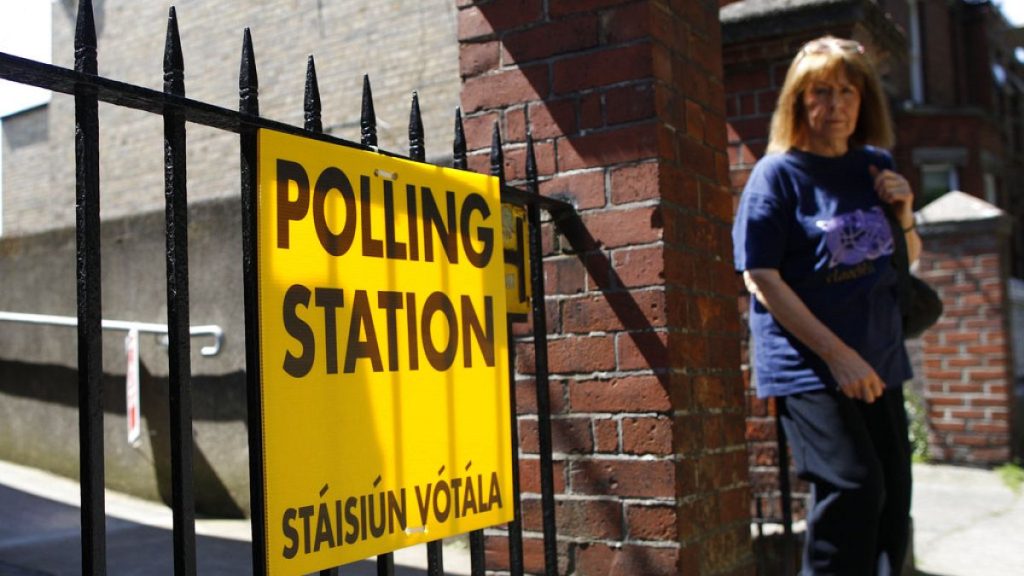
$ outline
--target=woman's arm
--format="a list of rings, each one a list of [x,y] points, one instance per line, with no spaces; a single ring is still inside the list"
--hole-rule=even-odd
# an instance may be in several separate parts
[[[743,272],[744,282],[752,295],[763,304],[780,324],[817,355],[824,360],[833,376],[846,396],[871,403],[884,392],[884,384],[873,368],[854,350],[848,346],[814,315],[775,269],[752,269]]]
[[[922,249],[922,241],[916,230],[913,209],[913,202],[914,194],[908,182],[902,175],[889,169],[881,170],[871,165],[870,169],[874,182],[874,187],[881,200],[891,205],[894,212],[899,221],[906,240],[908,256],[908,262],[912,264],[917,261]]]

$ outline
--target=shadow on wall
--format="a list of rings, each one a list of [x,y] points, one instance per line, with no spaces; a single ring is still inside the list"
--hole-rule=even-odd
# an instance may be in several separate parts
[[[566,297],[548,303],[548,334],[571,336],[550,341],[552,374],[649,367],[667,396],[673,393],[670,342],[669,306],[676,306],[660,291],[635,291],[636,287],[661,285],[672,273],[657,262],[643,279],[626,276],[617,262],[644,252],[629,249],[649,246],[663,259],[659,245],[667,221],[675,231],[679,228],[676,209],[663,203],[616,211],[617,205],[653,200],[659,196],[658,162],[660,158],[652,51],[654,47],[648,36],[650,2],[591,9],[596,3],[525,1],[479,4],[460,10],[461,73],[464,79],[462,98],[469,149],[479,151],[488,147],[494,122],[499,123],[504,141],[504,171],[510,183],[525,180],[527,133],[533,138],[542,195],[568,200],[579,212],[554,222],[564,239],[544,230],[550,293]],[[602,506],[582,521],[571,502],[563,502],[556,515],[558,534],[620,538],[610,532],[624,523],[617,506]],[[574,480],[592,483],[594,493],[615,494],[616,478],[602,463],[584,459],[574,464],[582,471]],[[578,439],[565,418],[552,421],[555,451],[594,452],[588,430]],[[666,572],[657,555],[628,552],[629,571],[640,575]],[[569,570],[593,554],[572,551],[578,544],[572,543],[569,552],[559,551]],[[489,172],[488,155],[478,153],[470,157],[471,170]],[[531,372],[533,355],[524,349],[518,357],[520,372]],[[611,345],[594,332],[611,334]],[[618,347],[629,360],[619,360]]]
[[[77,477],[79,465],[77,371],[66,367],[0,361],[0,458],[50,470],[63,475]],[[138,448],[127,445],[124,416],[126,408],[124,375],[103,374],[105,435],[104,444],[107,487],[171,503],[171,481],[169,403],[169,385],[167,377],[154,377],[144,365],[140,365],[140,385],[143,437]],[[229,441],[232,435],[217,433],[216,424],[236,422],[245,427],[246,410],[244,397],[236,391],[244,388],[244,372],[218,376],[193,376],[193,436],[217,435],[211,442],[193,442],[194,466],[193,473],[197,514],[237,518],[246,516],[248,507],[248,486],[231,486],[222,480],[216,471],[238,467],[247,474],[248,466],[243,433],[240,450]],[[19,418],[7,417],[7,410],[18,411]]]
[[[510,182],[525,179],[525,137],[529,129],[535,142],[542,193],[571,203],[584,213],[556,224],[569,243],[564,251],[576,254],[635,346],[666,387],[668,374],[658,368],[668,365],[667,345],[653,330],[647,315],[617,272],[610,256],[613,248],[592,233],[587,210],[606,207],[605,178],[562,178],[558,173],[584,168],[613,166],[658,157],[658,144],[654,135],[654,78],[650,68],[650,41],[632,46],[622,31],[627,23],[638,23],[648,17],[646,5],[608,8],[598,16],[570,2],[563,6],[538,2],[499,2],[470,7],[460,20],[460,40],[481,58],[463,56],[463,105],[467,115],[467,137],[470,150],[489,150],[493,122],[500,122],[505,143],[505,172]],[[479,75],[497,65],[498,50],[508,51],[504,62],[519,65],[494,75]],[[657,231],[665,226],[660,208],[653,208],[645,225]],[[471,168],[480,172],[490,171],[486,153],[471,156]],[[554,23],[527,28],[527,24],[544,22],[544,10]],[[494,42],[494,30],[516,30],[500,33],[500,42]],[[495,90],[496,85],[506,86],[507,90]]]

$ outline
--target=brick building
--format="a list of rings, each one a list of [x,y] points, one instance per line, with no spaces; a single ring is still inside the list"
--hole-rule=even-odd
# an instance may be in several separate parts
[[[752,574],[743,384],[738,362],[740,337],[729,243],[731,215],[718,3],[708,0],[536,0],[393,2],[265,2],[178,2],[177,13],[185,53],[186,93],[193,98],[234,108],[242,27],[251,27],[259,70],[261,111],[270,118],[299,124],[306,54],[315,53],[327,131],[356,141],[360,75],[369,73],[383,130],[381,147],[401,152],[410,91],[418,89],[427,125],[427,157],[448,157],[452,108],[462,101],[473,169],[485,170],[492,125],[497,122],[505,138],[505,169],[512,184],[523,179],[526,133],[535,138],[542,192],[571,200],[584,223],[583,241],[572,245],[549,224],[544,229],[560,574]],[[230,135],[189,126],[191,320],[222,325],[227,335],[221,357],[194,359],[197,505],[201,512],[242,514],[248,508],[236,140]],[[55,95],[50,104],[4,119],[4,237],[0,239],[0,273],[6,279],[0,309],[74,315],[72,99]],[[161,126],[157,117],[100,106],[104,316],[164,322],[162,208]],[[74,335],[57,328],[4,328],[0,341],[0,456],[75,476],[75,458],[68,453],[74,418]],[[144,440],[139,449],[123,445],[123,405],[107,405],[109,485],[154,498],[166,497],[166,354],[151,341],[142,347]],[[101,75],[157,88],[167,2],[96,1]],[[523,336],[518,347],[521,466],[528,571],[541,571],[537,422],[530,340]],[[54,63],[69,67],[74,1],[53,4]],[[105,373],[112,386],[122,374],[119,335],[104,335]],[[487,566],[502,571],[508,560],[503,537],[490,534]],[[41,441],[31,431],[42,416],[60,423]]]

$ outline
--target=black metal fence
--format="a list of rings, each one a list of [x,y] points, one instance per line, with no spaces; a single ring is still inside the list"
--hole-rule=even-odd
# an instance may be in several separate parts
[[[174,7],[170,9],[164,57],[164,90],[160,92],[97,76],[97,45],[91,0],[80,0],[75,35],[75,64],[72,70],[0,53],[0,78],[71,95],[75,98],[76,176],[76,229],[78,328],[78,367],[82,558],[83,574],[106,575],[106,555],[101,321],[100,252],[99,101],[161,115],[164,119],[167,289],[174,574],[196,574],[195,498],[193,489],[192,410],[189,322],[186,148],[185,123],[203,125],[239,134],[245,315],[246,365],[254,573],[264,574],[266,553],[263,501],[260,409],[259,340],[257,332],[256,130],[264,128],[364,150],[377,150],[376,124],[369,81],[364,77],[360,143],[322,133],[319,95],[313,57],[308,59],[304,104],[304,127],[298,128],[259,116],[257,71],[250,31],[244,33],[239,84],[239,111],[233,111],[186,98],[183,59]],[[560,221],[577,218],[571,205],[540,196],[532,139],[527,143],[527,191],[505,185],[501,137],[495,124],[491,153],[491,173],[501,179],[501,201],[526,206],[529,233],[531,312],[535,350],[536,399],[538,411],[545,573],[557,574],[554,489],[541,239],[541,209]],[[510,573],[518,575],[524,572],[518,464],[512,464],[515,519],[508,527]],[[408,159],[424,162],[425,151],[418,99],[414,94],[410,118]],[[467,169],[467,153],[460,112],[455,111],[454,167]],[[472,574],[485,573],[483,532],[470,533]],[[444,573],[441,543],[437,541],[427,544],[428,575],[438,576]],[[513,455],[518,458],[518,439],[515,403],[515,358],[510,361],[510,375]],[[378,575],[394,574],[393,556],[386,554],[377,558]],[[509,336],[511,355],[515,351],[510,327]],[[321,573],[336,574],[336,567]]]

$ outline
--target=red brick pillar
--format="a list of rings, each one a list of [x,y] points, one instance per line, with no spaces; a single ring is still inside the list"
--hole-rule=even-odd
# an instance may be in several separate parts
[[[729,232],[733,206],[728,186],[718,6],[716,1],[528,0],[479,1],[457,0],[464,108],[472,167],[486,171],[491,125],[497,120],[505,138],[506,171],[511,182],[523,178],[526,131],[535,137],[542,193],[571,199],[593,241],[577,254],[565,239],[545,230],[546,274],[560,573],[636,575],[753,574],[742,383],[739,367],[739,334]],[[536,428],[531,379],[532,344],[519,344],[519,397],[527,570],[542,571]],[[508,563],[504,537],[488,539],[488,567],[499,570]]]
[[[1007,462],[1011,455],[1011,424],[1014,370],[1010,319],[1012,315],[1008,285],[1010,222],[1006,215],[993,206],[960,192],[951,192],[922,209],[920,218],[927,223],[920,227],[925,246],[919,265],[919,275],[937,289],[944,303],[944,314],[937,325],[923,335],[921,346],[921,366],[915,367],[918,388],[923,390],[929,429],[929,457],[936,461],[972,465],[993,465]]]

